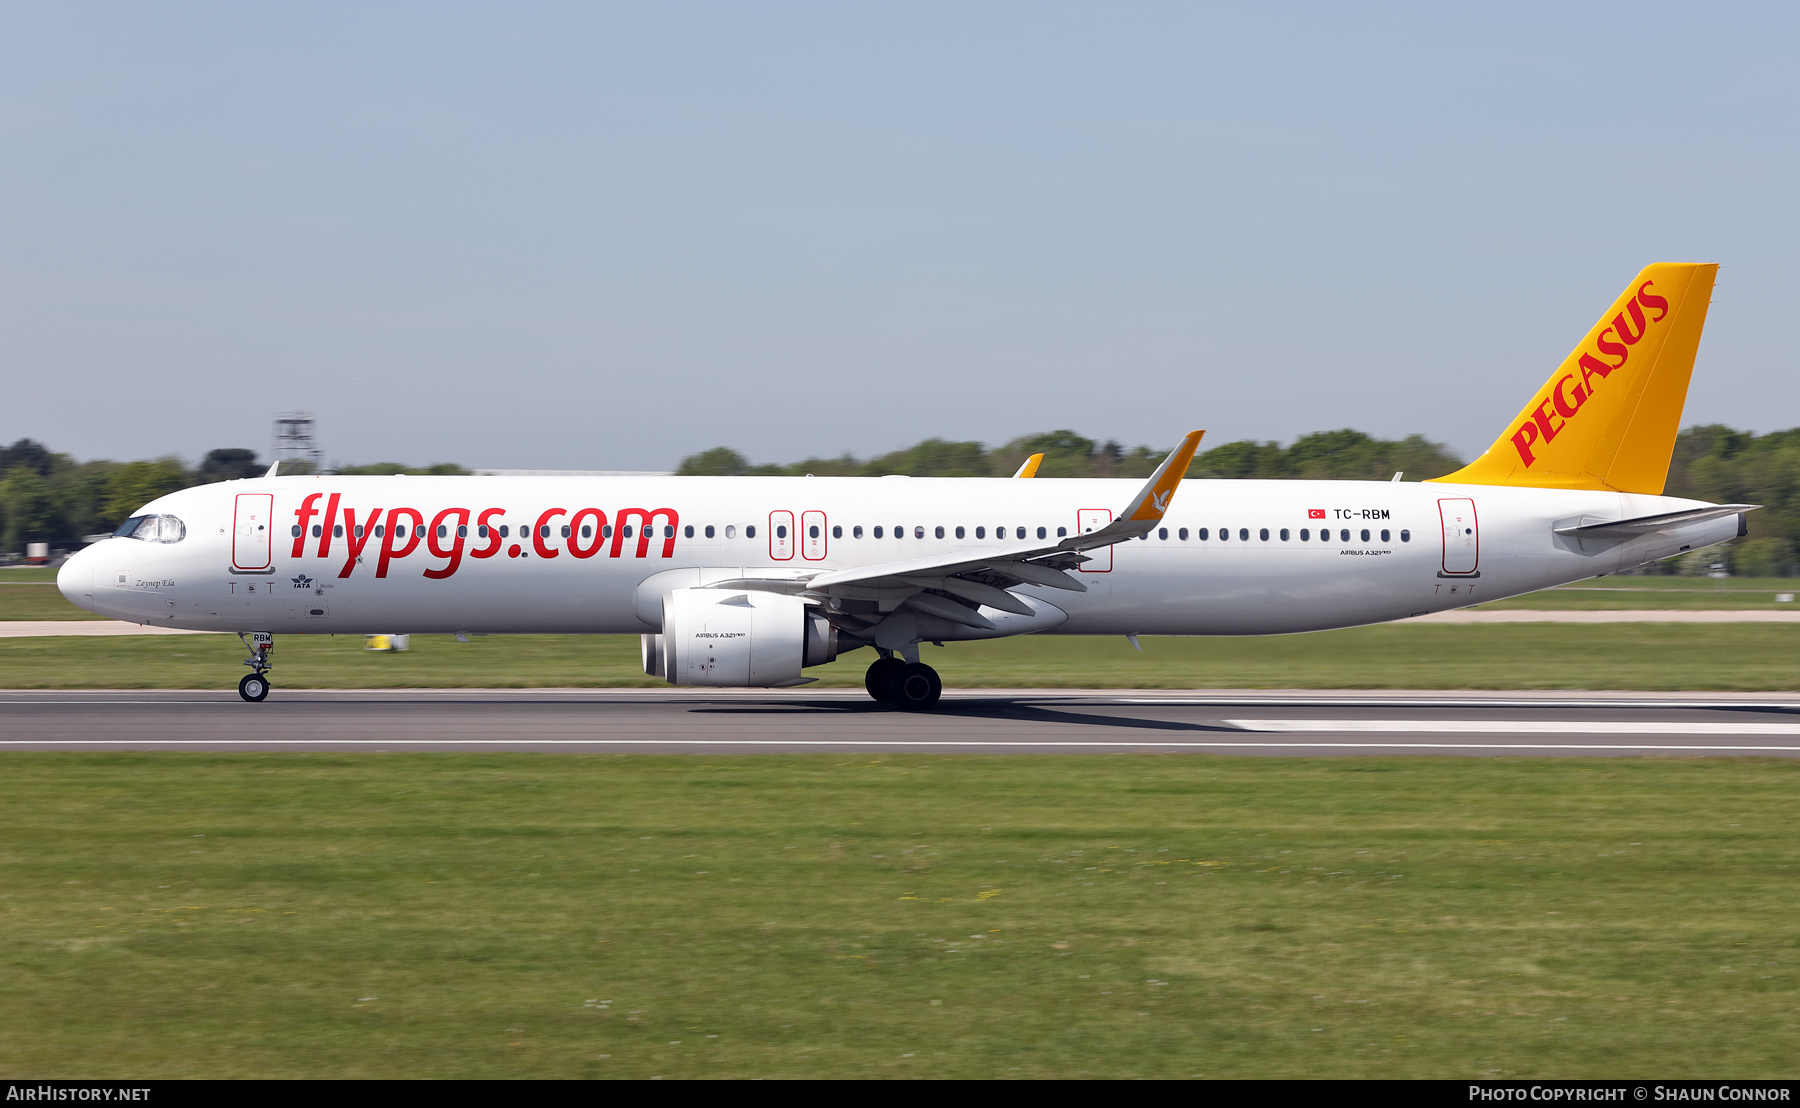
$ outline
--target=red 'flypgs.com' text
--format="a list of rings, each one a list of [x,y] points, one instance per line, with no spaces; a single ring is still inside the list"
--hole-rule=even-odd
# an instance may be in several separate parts
[[[565,552],[580,560],[603,553],[612,558],[623,557],[626,539],[636,538],[634,557],[647,558],[658,520],[663,526],[660,557],[672,558],[679,515],[673,508],[623,508],[611,519],[599,508],[550,508],[540,512],[528,533],[522,526],[515,536],[506,534],[511,528],[490,522],[509,513],[498,506],[479,511],[457,507],[442,509],[428,523],[420,511],[409,507],[358,509],[340,506],[340,493],[330,494],[322,514],[316,505],[326,494],[313,493],[296,510],[291,557],[304,557],[309,542],[316,543],[315,558],[332,558],[334,542],[341,541],[345,561],[337,577],[349,578],[372,540],[379,541],[375,577],[386,578],[392,561],[413,555],[423,545],[427,553],[445,564],[424,570],[425,578],[442,579],[455,575],[464,557],[487,560],[506,550],[508,558],[526,555],[526,543],[537,557],[551,559]],[[484,545],[468,546],[470,538]]]

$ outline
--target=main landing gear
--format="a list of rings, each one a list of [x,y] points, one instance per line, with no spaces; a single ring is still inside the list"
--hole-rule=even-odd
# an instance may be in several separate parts
[[[249,652],[249,656],[243,664],[252,668],[252,672],[241,679],[238,688],[241,698],[249,702],[260,702],[266,699],[271,687],[267,675],[272,666],[273,635],[266,632],[256,632],[248,634],[238,633]]]
[[[909,663],[891,656],[883,656],[872,663],[865,676],[865,688],[875,700],[909,710],[927,710],[938,702],[942,691],[941,679],[933,668],[920,662]]]

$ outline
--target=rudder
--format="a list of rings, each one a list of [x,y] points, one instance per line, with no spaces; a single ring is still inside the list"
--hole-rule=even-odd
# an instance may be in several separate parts
[[[1463,469],[1435,480],[1439,482],[1601,490],[1656,494],[1662,493],[1718,266],[1714,264],[1664,263],[1645,267],[1486,452]]]

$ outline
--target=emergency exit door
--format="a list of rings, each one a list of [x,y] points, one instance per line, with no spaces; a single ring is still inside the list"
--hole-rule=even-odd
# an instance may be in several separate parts
[[[808,560],[821,560],[826,557],[828,542],[826,534],[826,517],[822,511],[811,510],[802,512],[801,521],[802,530],[801,541],[802,556]]]
[[[1077,532],[1084,534],[1100,530],[1112,523],[1112,509],[1082,509],[1077,511]],[[1113,549],[1111,545],[1083,552],[1090,560],[1078,566],[1079,571],[1092,573],[1109,572],[1113,569]]]
[[[1441,576],[1478,576],[1479,540],[1478,523],[1474,500],[1465,498],[1439,499],[1443,541],[1443,554]]]
[[[788,561],[794,557],[794,517],[791,511],[777,510],[770,513],[768,533],[771,559],[777,561]]]
[[[273,493],[245,493],[236,495],[232,547],[232,566],[235,570],[247,572],[266,571],[272,569],[272,535]]]

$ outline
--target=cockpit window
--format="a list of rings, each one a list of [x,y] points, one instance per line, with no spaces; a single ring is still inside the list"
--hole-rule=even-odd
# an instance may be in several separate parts
[[[171,515],[145,515],[129,518],[114,531],[114,536],[167,544],[177,543],[185,537],[185,526],[179,518]]]

